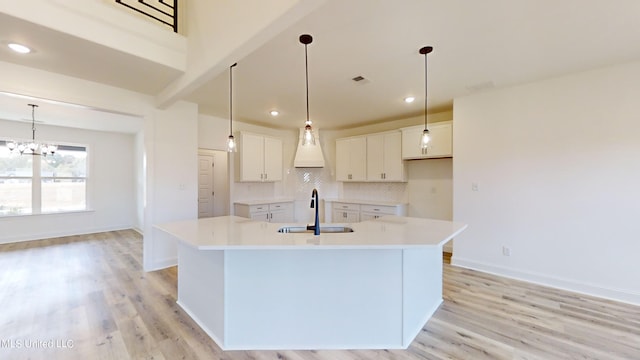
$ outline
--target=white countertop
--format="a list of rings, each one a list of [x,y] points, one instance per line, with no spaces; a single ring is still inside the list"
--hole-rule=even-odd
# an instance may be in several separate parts
[[[334,202],[343,203],[362,204],[368,205],[387,206],[398,206],[407,205],[407,203],[399,202],[394,202],[378,200],[371,200],[351,199],[326,199],[325,202]]]
[[[300,249],[304,248],[349,249],[403,248],[440,246],[463,231],[468,225],[455,222],[439,220],[392,216],[385,216],[377,219],[346,225],[354,229],[353,233],[322,233],[318,236],[308,233],[277,233],[278,229],[284,226],[299,226],[307,224],[280,224],[257,221],[235,216],[223,216],[159,224],[154,227],[174,236],[182,242],[202,250]],[[339,226],[343,225],[332,223],[325,226]]]

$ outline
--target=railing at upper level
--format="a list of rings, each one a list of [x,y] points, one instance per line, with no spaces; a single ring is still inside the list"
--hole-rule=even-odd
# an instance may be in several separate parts
[[[124,6],[132,10],[144,15],[172,28],[174,32],[178,33],[178,0],[115,0],[115,2]]]

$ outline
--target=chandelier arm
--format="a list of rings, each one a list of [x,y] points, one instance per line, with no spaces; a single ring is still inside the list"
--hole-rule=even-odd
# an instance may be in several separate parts
[[[34,104],[33,104],[29,104],[27,105],[32,107],[32,142],[35,143],[35,130],[36,132],[35,125],[35,107],[39,106]]]

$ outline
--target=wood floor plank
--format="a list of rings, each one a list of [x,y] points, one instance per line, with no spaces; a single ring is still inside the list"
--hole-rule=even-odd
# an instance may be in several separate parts
[[[519,360],[560,359],[640,360],[640,307],[559,290],[452,266],[446,263],[443,268],[443,294],[444,302],[407,350],[237,351],[223,352],[176,303],[177,267],[148,273],[142,271],[142,237],[134,231],[125,230],[20,243],[0,245],[0,359],[130,359],[329,360],[515,359]],[[24,346],[25,342],[40,340],[72,345],[49,348]]]

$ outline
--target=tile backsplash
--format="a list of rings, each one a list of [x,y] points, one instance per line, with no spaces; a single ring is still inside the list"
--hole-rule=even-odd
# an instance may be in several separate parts
[[[375,200],[397,202],[408,202],[408,192],[407,183],[351,183],[345,182],[343,185],[342,193],[339,197],[347,199],[370,200]]]

